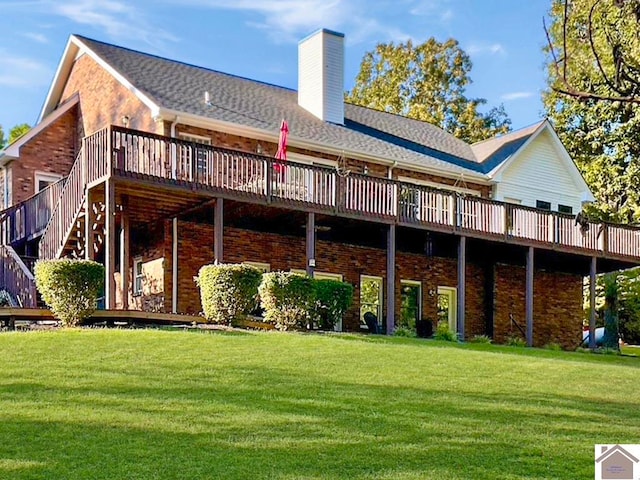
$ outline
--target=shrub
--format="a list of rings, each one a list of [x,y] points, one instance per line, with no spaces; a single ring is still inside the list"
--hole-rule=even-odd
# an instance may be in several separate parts
[[[262,279],[262,272],[254,267],[247,265],[221,264],[219,265],[206,265],[201,268],[195,280],[200,289],[201,302],[204,315],[207,321],[219,324],[228,324],[255,309],[258,303],[258,287]]]
[[[66,326],[75,326],[80,324],[94,312],[97,306],[97,299],[103,290],[105,277],[104,267],[97,262],[86,260],[57,259],[57,260],[43,260],[36,262],[34,269],[37,288],[43,299],[54,315]]]
[[[400,337],[404,337],[413,338],[417,337],[417,334],[415,329],[410,328],[407,326],[399,326],[394,329],[394,335]]]
[[[4,290],[0,290],[0,307],[10,307],[12,304],[12,300],[11,295],[8,291]]]
[[[314,280],[309,277],[287,272],[271,272],[263,275],[262,282],[259,287],[261,305],[264,310],[264,318],[266,322],[274,324],[278,330],[286,330],[292,328],[303,328],[313,320],[315,307],[315,290]]]
[[[455,342],[458,341],[458,337],[456,333],[451,330],[447,322],[440,322],[437,326],[435,336],[434,334],[434,339],[439,340]]]
[[[314,280],[318,324],[321,329],[332,329],[342,318],[352,303],[353,299],[353,286],[345,282],[327,279]]]
[[[506,345],[516,347],[525,347],[528,345],[527,344],[526,340],[521,337],[517,336],[511,336],[506,339]]]
[[[492,340],[489,336],[485,335],[475,335],[470,339],[470,343],[485,344],[491,344]]]
[[[563,350],[561,345],[557,343],[553,342],[546,344],[543,348],[548,350],[555,351],[561,351]]]

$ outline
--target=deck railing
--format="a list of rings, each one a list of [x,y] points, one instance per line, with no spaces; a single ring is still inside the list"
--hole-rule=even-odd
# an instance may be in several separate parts
[[[46,227],[50,217],[59,199],[65,180],[63,179],[49,185],[31,197],[0,212],[0,229],[2,236],[2,244],[8,245],[15,244],[22,241],[31,239],[40,235]]]
[[[283,162],[267,157],[111,126],[85,139],[87,167],[89,182],[112,173],[177,183],[188,183],[191,188],[231,192],[240,197],[249,196],[288,205],[312,206],[316,209],[368,218],[375,218],[407,225],[421,225],[448,230],[474,233],[497,238],[511,238],[531,242],[564,246],[587,251],[604,252],[626,257],[640,258],[640,229],[628,226],[592,223],[579,224],[573,216],[480,198],[394,180],[352,173],[341,177],[335,168],[292,162]]]
[[[83,150],[81,149],[64,184],[57,203],[53,211],[39,244],[39,258],[46,259],[57,258],[66,241],[67,235],[75,222],[83,204],[86,192],[87,178],[85,166],[83,159]],[[91,162],[95,167],[101,162]]]
[[[34,277],[22,260],[10,245],[0,245],[0,287],[10,293],[12,297],[16,299],[20,307],[29,308],[36,308],[37,304],[36,289]]]

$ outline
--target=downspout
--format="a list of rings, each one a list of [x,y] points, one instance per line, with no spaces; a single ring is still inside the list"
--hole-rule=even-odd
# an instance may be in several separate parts
[[[393,177],[393,172],[392,174],[393,169],[397,166],[398,162],[396,161],[394,161],[388,168],[388,179],[392,179]]]
[[[177,313],[178,297],[178,237],[178,218],[174,217],[172,220],[172,313]],[[176,146],[172,145],[171,152],[172,176],[175,180],[176,176],[177,158]],[[179,116],[176,115],[174,120],[171,125],[170,130],[170,134],[172,138],[176,138],[176,126],[179,120]]]

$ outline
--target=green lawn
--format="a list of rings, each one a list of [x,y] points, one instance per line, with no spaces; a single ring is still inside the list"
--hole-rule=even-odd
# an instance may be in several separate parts
[[[508,479],[593,478],[594,443],[636,443],[640,441],[640,358],[474,345],[459,346],[409,339],[262,333],[208,333],[157,331],[80,330],[42,333],[6,333],[0,335],[0,479],[439,479]]]

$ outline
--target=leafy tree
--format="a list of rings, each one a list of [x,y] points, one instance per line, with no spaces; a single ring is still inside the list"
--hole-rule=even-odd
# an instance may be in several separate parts
[[[415,46],[410,40],[405,43],[381,43],[372,51],[365,53],[353,88],[346,96],[346,100],[351,103],[413,118],[433,124],[468,142],[475,142],[509,131],[511,123],[502,106],[491,108],[485,115],[478,110],[487,102],[480,98],[473,99],[466,96],[466,87],[472,82],[469,74],[472,67],[471,59],[460,47],[456,40],[450,39],[443,43],[431,38],[425,42]]]
[[[0,126],[0,150],[4,148],[6,143],[5,134],[3,129],[1,125]]]
[[[545,108],[567,150],[576,162],[598,200],[589,210],[589,214],[596,219],[627,223],[640,221],[640,192],[637,187],[640,179],[640,141],[640,103],[624,101],[601,101],[605,98],[619,96],[618,88],[605,74],[615,79],[619,68],[615,56],[606,53],[612,44],[625,43],[631,45],[639,42],[627,38],[637,34],[637,21],[630,21],[619,18],[620,9],[616,4],[623,0],[572,0],[566,15],[564,0],[554,0],[550,14],[551,22],[548,31],[551,46],[562,46],[562,51],[550,53],[548,59],[548,90],[544,95]],[[597,96],[579,95],[575,92],[590,92]],[[599,52],[596,62],[593,51]],[[566,94],[569,89],[575,94]],[[620,86],[625,82],[620,78]]]
[[[28,132],[31,128],[31,126],[25,123],[19,124],[15,126],[10,130],[8,143],[12,143],[19,138]]]

